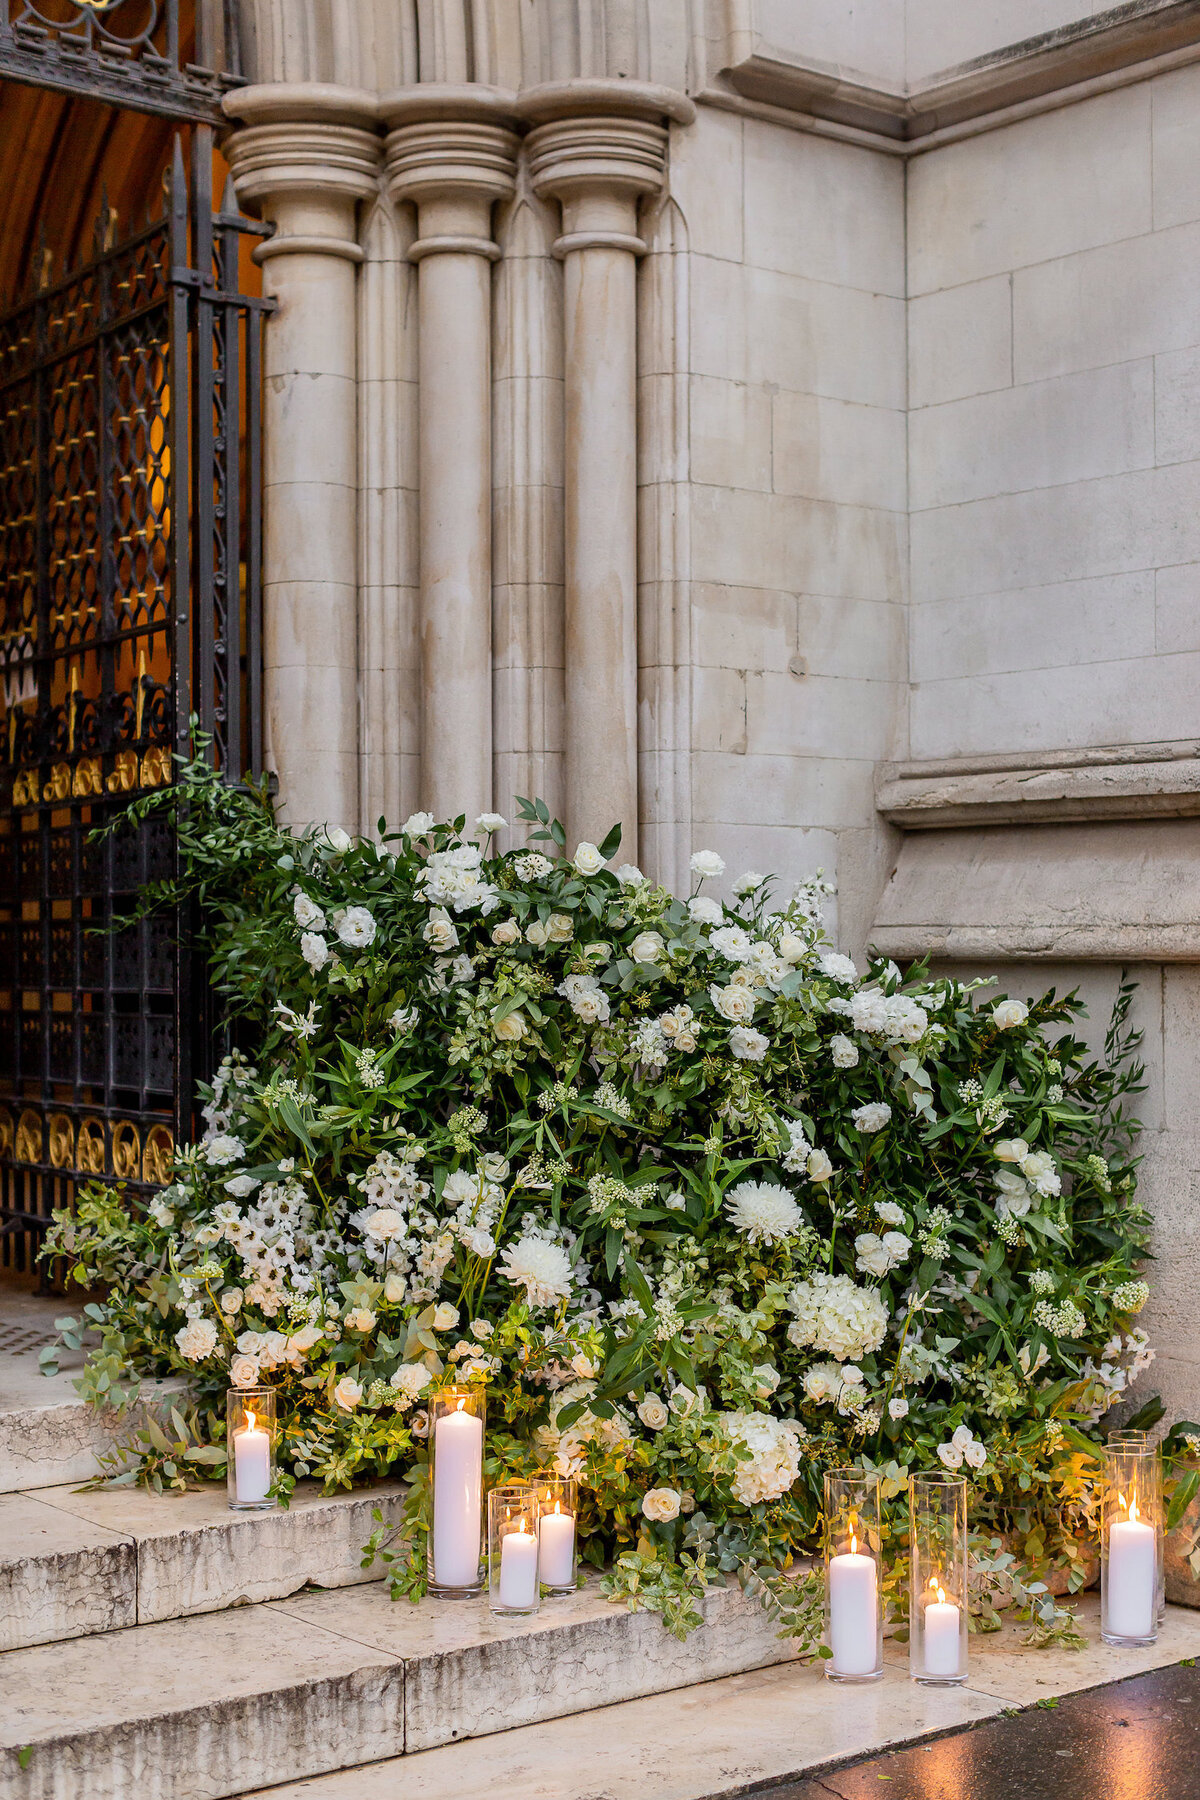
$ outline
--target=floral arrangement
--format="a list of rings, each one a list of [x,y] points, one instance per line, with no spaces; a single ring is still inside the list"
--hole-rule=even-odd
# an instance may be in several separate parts
[[[1055,1565],[1081,1586],[1100,1419],[1154,1357],[1134,1319],[1145,1301],[1146,1216],[1135,1200],[1134,1127],[1123,1106],[1139,1079],[1123,989],[1104,1059],[1094,1062],[1070,1030],[1082,1007],[1073,997],[988,1001],[980,987],[875,960],[863,971],[825,939],[819,876],[781,898],[761,874],[740,875],[727,902],[710,895],[725,866],[712,851],[692,856],[693,893],[678,898],[615,858],[619,836],[572,849],[542,803],[519,803],[528,843],[499,855],[500,816],[443,823],[422,812],[376,840],[277,826],[265,790],[229,790],[199,761],[134,814],[171,804],[235,1043],[203,1097],[204,1136],[178,1153],[172,1183],[145,1208],[98,1188],[57,1219],[47,1247],[81,1284],[106,1289],[65,1332],[100,1331],[83,1386],[99,1402],[150,1374],[186,1374],[193,1403],[145,1431],[120,1476],[161,1486],[223,1471],[223,1392],[267,1381],[277,1389],[283,1493],[298,1476],[340,1487],[396,1472],[413,1481],[404,1541],[391,1559],[396,1592],[421,1592],[428,1390],[444,1378],[487,1384],[489,1481],[553,1466],[580,1478],[582,1555],[608,1571],[609,1588],[689,1629],[704,1582],[735,1571],[810,1640],[817,1614],[803,1558],[819,1544],[822,1472],[848,1462],[879,1470],[897,1521],[908,1470],[940,1466],[969,1472],[986,1568],[1031,1580]]]

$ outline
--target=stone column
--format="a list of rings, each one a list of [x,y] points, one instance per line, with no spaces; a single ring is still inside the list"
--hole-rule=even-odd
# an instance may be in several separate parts
[[[388,130],[386,157],[390,191],[395,199],[416,202],[418,231],[407,255],[419,268],[419,511],[422,693],[421,806],[444,818],[465,810],[469,825],[478,813],[492,808],[491,529],[491,263],[499,254],[490,223],[494,202],[514,193],[517,138],[512,126],[512,96],[481,87],[423,85],[386,96],[379,107]]]
[[[664,116],[694,116],[690,102],[672,92],[625,81],[573,82],[529,91],[521,98],[522,115],[537,123],[526,142],[534,191],[561,201],[564,227],[554,252],[564,260],[565,378],[565,513],[566,809],[570,837],[598,841],[616,820],[623,826],[621,858],[636,860],[638,828],[637,719],[637,596],[636,265],[645,248],[637,229],[639,201],[663,187],[667,138]]]
[[[283,817],[296,825],[322,821],[352,829],[358,825],[357,628],[356,264],[363,258],[356,237],[356,205],[377,188],[379,160],[374,98],[366,93],[316,85],[247,87],[228,96],[225,110],[244,125],[223,145],[240,202],[256,207],[278,230],[253,253],[264,269],[264,290],[278,302],[264,335],[264,717],[267,763],[278,775]]]

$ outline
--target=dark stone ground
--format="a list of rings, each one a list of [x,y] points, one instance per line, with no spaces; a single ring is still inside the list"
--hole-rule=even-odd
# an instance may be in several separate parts
[[[896,1750],[814,1776],[757,1790],[753,1800],[914,1800],[1200,1800],[1200,1668],[1180,1664],[1045,1703],[924,1743]]]

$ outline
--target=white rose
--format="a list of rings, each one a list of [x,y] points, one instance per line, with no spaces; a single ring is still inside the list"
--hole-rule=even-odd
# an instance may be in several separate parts
[[[364,1333],[372,1330],[376,1322],[376,1314],[368,1308],[353,1309],[345,1315],[344,1323],[348,1329]]]
[[[693,853],[690,859],[690,870],[702,880],[719,878],[725,871],[725,862],[718,854],[710,850],[702,850]]]
[[[433,830],[435,825],[434,815],[427,811],[418,811],[409,816],[405,821],[402,827],[402,832],[410,837],[425,836]]]
[[[999,1002],[992,1008],[992,1018],[997,1029],[1005,1030],[1023,1025],[1028,1018],[1029,1008],[1025,1003],[1011,999]]]
[[[996,1142],[993,1147],[994,1154],[1000,1161],[1020,1163],[1030,1154],[1028,1143],[1022,1137],[1009,1140],[1001,1140]]]
[[[315,1347],[325,1335],[324,1327],[309,1323],[288,1338],[288,1351],[304,1356]]]
[[[763,1060],[769,1047],[769,1038],[752,1028],[737,1026],[731,1030],[729,1039],[731,1052],[738,1060],[756,1062]]]
[[[366,948],[373,942],[376,934],[376,923],[369,910],[361,906],[351,906],[345,910],[336,925],[337,936],[342,943],[351,948]]]
[[[648,1394],[636,1408],[638,1417],[647,1428],[658,1431],[665,1427],[670,1417],[669,1409],[663,1400],[657,1394]]]
[[[629,947],[629,955],[634,962],[645,964],[657,962],[665,947],[664,939],[657,931],[647,930],[637,935]]]
[[[709,986],[710,997],[717,1012],[732,1024],[748,1024],[752,1021],[757,1002],[754,990],[747,986],[732,983],[727,987]]]
[[[352,846],[352,838],[343,828],[326,826],[321,834],[325,844],[333,853],[341,855],[349,851]]]
[[[324,912],[304,892],[298,891],[293,898],[293,912],[296,923],[301,929],[321,931],[325,929],[326,922]]]
[[[572,921],[568,915],[558,912],[551,914],[546,924],[547,941],[557,943],[565,943],[571,940],[574,930]]]
[[[314,973],[323,968],[329,959],[328,946],[324,937],[314,933],[304,933],[301,938],[301,951],[304,959]]]
[[[732,882],[733,892],[740,897],[753,892],[762,886],[765,879],[764,875],[757,871],[749,870],[743,873]]]
[[[781,1377],[778,1371],[771,1365],[755,1365],[751,1372],[751,1384],[757,1398],[765,1400],[773,1394],[779,1385]]]
[[[235,1388],[249,1388],[258,1385],[260,1372],[257,1357],[247,1354],[239,1354],[232,1359],[230,1366],[230,1379]]]
[[[493,929],[491,936],[492,942],[498,945],[509,945],[519,942],[522,935],[519,923],[513,917],[503,921]]]
[[[384,1298],[387,1303],[393,1305],[401,1303],[405,1296],[407,1289],[407,1278],[399,1273],[391,1272],[386,1276],[384,1284]]]
[[[493,1022],[494,1034],[498,1040],[506,1042],[518,1041],[526,1035],[527,1023],[525,1016],[520,1010],[516,1009],[503,1018]]]
[[[802,961],[808,952],[809,946],[805,940],[792,932],[784,932],[780,937],[778,945],[779,955],[790,964],[795,965]]]
[[[507,828],[507,822],[505,818],[497,813],[485,812],[478,817],[475,822],[475,831],[490,835]]]
[[[616,878],[622,889],[646,885],[648,879],[637,866],[629,863],[625,863],[619,866],[615,871]]]
[[[597,874],[605,865],[605,859],[596,845],[585,841],[578,844],[573,860],[573,866],[578,873],[586,877]]]
[[[642,1507],[643,1515],[656,1522],[670,1522],[679,1516],[681,1505],[681,1496],[678,1491],[668,1487],[648,1490],[643,1499]]]
[[[818,1148],[812,1150],[807,1158],[806,1167],[809,1178],[816,1182],[827,1181],[832,1175],[835,1169],[828,1155],[824,1150]]]
[[[361,1400],[363,1390],[361,1384],[349,1376],[344,1376],[338,1382],[333,1391],[333,1399],[339,1407],[346,1411],[354,1410]]]
[[[888,1407],[889,1415],[893,1421],[899,1421],[907,1416],[909,1409],[909,1402],[903,1396],[889,1400]]]
[[[697,896],[688,901],[687,909],[692,922],[714,926],[720,926],[725,913],[720,903],[710,898]]]
[[[954,1470],[961,1468],[963,1459],[963,1452],[958,1446],[951,1442],[947,1442],[937,1446],[937,1455],[947,1469]]]
[[[856,1066],[861,1058],[858,1048],[851,1039],[843,1034],[835,1034],[830,1041],[831,1060],[836,1068],[851,1068]]]
[[[240,1309],[243,1302],[243,1293],[240,1288],[232,1287],[224,1290],[220,1296],[220,1304],[223,1312],[229,1316],[234,1316]]]
[[[539,920],[535,920],[530,923],[525,932],[526,940],[537,948],[543,947],[548,940],[549,933],[548,926]]]
[[[457,930],[446,911],[441,908],[434,908],[422,933],[423,938],[437,954],[445,954],[456,948],[460,942]]]
[[[459,1309],[447,1302],[438,1303],[434,1314],[433,1328],[438,1331],[446,1331],[457,1327],[460,1317]]]

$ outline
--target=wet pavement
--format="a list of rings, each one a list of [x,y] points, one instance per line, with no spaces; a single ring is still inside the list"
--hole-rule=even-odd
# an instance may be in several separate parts
[[[922,1800],[1200,1800],[1200,1667],[1179,1664],[1037,1705],[943,1737],[800,1780],[755,1790],[754,1800]]]

